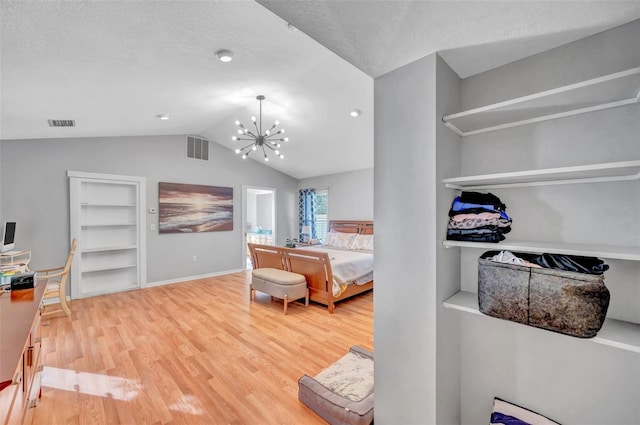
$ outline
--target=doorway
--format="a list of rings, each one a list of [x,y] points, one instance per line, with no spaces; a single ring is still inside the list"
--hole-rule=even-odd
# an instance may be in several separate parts
[[[243,186],[243,227],[242,237],[243,239],[242,247],[243,268],[252,269],[247,243],[255,243],[269,245],[276,245],[276,189],[271,188],[248,186]]]

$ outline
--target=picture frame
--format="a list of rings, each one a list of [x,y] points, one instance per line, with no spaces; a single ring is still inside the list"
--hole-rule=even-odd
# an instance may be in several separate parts
[[[159,207],[159,234],[178,233],[192,233],[226,231],[233,231],[233,188],[225,187],[190,184],[159,182],[159,193],[158,197]]]

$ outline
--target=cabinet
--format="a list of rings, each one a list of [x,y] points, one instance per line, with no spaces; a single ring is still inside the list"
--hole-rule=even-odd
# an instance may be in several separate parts
[[[73,264],[71,272],[72,298],[79,298],[139,288],[146,282],[146,257],[145,216],[146,178],[138,177],[70,172],[70,203],[71,237],[78,240],[78,258]]]
[[[0,295],[0,339],[2,343],[0,347],[0,424],[4,425],[28,423],[40,396],[40,386],[42,371],[41,336],[41,312],[40,305],[46,284],[41,283],[33,289],[15,291]]]
[[[463,137],[592,112],[637,103],[640,98],[640,68],[633,68],[624,71],[547,91],[443,117],[444,124],[457,134]],[[640,160],[634,159],[629,161],[598,163],[574,166],[447,178],[442,181],[445,187],[458,190],[477,190],[481,191],[551,186],[624,182],[637,182],[640,178]],[[613,243],[570,243],[557,241],[513,240],[507,236],[506,240],[497,244],[453,241],[445,240],[442,244],[448,248],[454,247],[508,250],[538,253],[544,252],[561,254],[602,257],[606,259],[640,262],[640,241],[636,237],[635,245],[617,245]],[[640,324],[631,321],[608,318],[598,335],[588,341],[640,353]],[[444,307],[479,315],[477,295],[470,291],[462,290],[443,302]],[[628,212],[640,216],[640,208]],[[635,193],[639,193],[635,184]]]

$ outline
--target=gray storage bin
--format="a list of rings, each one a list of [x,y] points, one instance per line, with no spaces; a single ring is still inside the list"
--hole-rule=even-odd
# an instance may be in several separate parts
[[[495,252],[488,252],[478,259],[478,294],[479,308],[482,313],[495,317],[513,321],[581,338],[590,338],[595,336],[604,322],[610,299],[610,294],[604,283],[604,275],[595,275],[543,268],[536,268],[496,262],[483,258],[492,256]],[[527,255],[514,252],[515,256]]]

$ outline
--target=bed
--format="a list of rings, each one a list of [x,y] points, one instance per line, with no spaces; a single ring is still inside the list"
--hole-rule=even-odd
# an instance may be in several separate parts
[[[324,245],[299,248],[288,248],[248,243],[252,262],[254,268],[277,268],[305,275],[309,289],[310,300],[327,306],[329,313],[334,313],[335,303],[373,289],[373,221],[330,220],[329,231]]]

